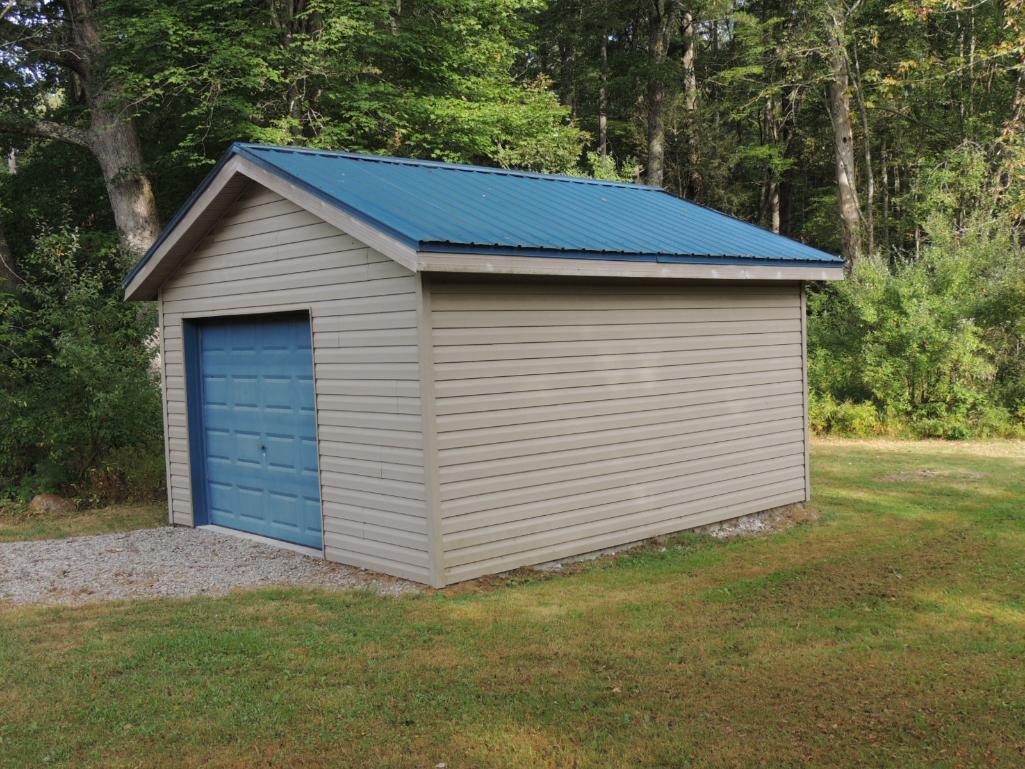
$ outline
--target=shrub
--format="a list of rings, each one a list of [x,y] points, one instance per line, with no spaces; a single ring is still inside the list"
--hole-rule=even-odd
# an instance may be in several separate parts
[[[148,342],[156,328],[154,308],[122,302],[120,280],[132,258],[105,239],[91,240],[74,230],[63,229],[41,235],[33,251],[18,262],[24,282],[16,291],[0,296],[0,424],[0,488],[24,496],[43,491],[89,490],[90,501],[104,501],[98,490],[112,488],[99,477],[117,475],[123,483],[140,482],[154,493],[149,464],[162,460],[159,386],[152,368],[153,348]]]
[[[844,434],[866,428],[855,414],[841,414],[857,406],[873,407],[887,433],[905,429],[914,436],[955,439],[1021,434],[1024,422],[1021,404],[1025,402],[1025,269],[1025,253],[1007,220],[984,213],[965,220],[946,210],[941,195],[925,225],[926,245],[916,259],[868,257],[855,264],[847,280],[809,294],[809,383],[816,400],[817,430]]]
[[[869,437],[878,435],[884,430],[876,408],[872,403],[836,402],[831,396],[812,393],[809,403],[809,416],[811,428],[816,434],[850,437]]]

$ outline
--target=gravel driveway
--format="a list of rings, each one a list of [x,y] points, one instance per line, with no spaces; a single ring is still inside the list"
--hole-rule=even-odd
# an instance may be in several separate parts
[[[70,605],[107,600],[225,594],[235,589],[274,585],[298,585],[342,589],[365,588],[385,594],[396,594],[417,589],[411,583],[328,562],[258,542],[206,530],[168,527],[114,534],[53,540],[0,543],[0,602],[56,604]]]

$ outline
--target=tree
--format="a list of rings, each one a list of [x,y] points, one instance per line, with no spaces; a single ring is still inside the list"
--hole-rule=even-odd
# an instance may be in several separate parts
[[[649,0],[647,23],[647,45],[648,67],[646,89],[647,131],[647,160],[645,168],[646,181],[649,185],[662,186],[664,177],[665,151],[665,115],[668,87],[667,63],[670,44],[679,11],[678,0]]]
[[[103,16],[97,0],[24,0],[8,6],[12,9],[0,22],[0,40],[13,61],[13,73],[30,96],[22,102],[22,110],[0,112],[0,131],[69,143],[89,149],[99,164],[117,227],[127,244],[135,251],[145,250],[156,238],[160,230],[154,193],[144,169],[143,152],[130,112],[120,97],[118,84],[110,79],[105,68],[107,45],[104,35]]]
[[[521,77],[520,52],[532,31],[524,18],[531,5],[528,0],[488,3],[465,0],[372,0],[279,0],[260,4],[235,0],[106,0],[112,34],[111,65],[128,98],[156,123],[162,115],[175,115],[180,131],[169,140],[168,156],[178,164],[203,167],[231,140],[296,144],[558,171],[574,169],[582,156],[583,134],[574,124],[568,107],[561,106],[544,78]]]
[[[850,263],[862,257],[862,220],[856,181],[856,167],[854,137],[851,118],[849,66],[846,45],[846,19],[847,11],[841,0],[837,0],[828,12],[827,53],[830,71],[828,90],[829,112],[833,129],[838,207],[842,231],[843,255]]]
[[[689,197],[696,197],[699,193],[701,185],[701,176],[698,166],[699,161],[698,148],[699,143],[698,130],[698,107],[697,52],[696,24],[692,10],[685,10],[682,17],[681,30],[683,45],[682,64],[684,98],[683,107],[686,113],[686,155],[688,167],[688,182],[684,192]]]

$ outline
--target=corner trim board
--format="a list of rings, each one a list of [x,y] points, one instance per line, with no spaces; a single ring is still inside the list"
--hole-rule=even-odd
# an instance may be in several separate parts
[[[802,363],[802,388],[804,435],[804,467],[805,489],[805,501],[811,501],[810,451],[810,440],[811,432],[809,412],[809,399],[810,401],[808,370],[807,319],[807,306],[806,287],[803,282],[798,284],[800,295],[801,331]]]
[[[444,561],[443,535],[440,504],[440,489],[436,441],[437,425],[435,404],[434,366],[432,332],[431,288],[429,276],[421,274],[417,280],[417,330],[419,354],[421,415],[424,468],[424,491],[426,506],[430,584],[436,588],[444,587],[447,583]]]
[[[311,367],[313,383],[314,422],[316,448],[319,502],[320,506],[321,530],[321,546],[319,552],[320,558],[327,560],[326,529],[326,520],[324,504],[324,485],[323,481],[320,433],[320,409],[317,395],[319,391],[316,364],[316,348],[313,337],[313,310],[308,304],[304,310],[310,334],[310,345]]]
[[[166,377],[166,371],[167,361],[165,347],[165,333],[163,304],[160,300],[160,291],[158,291],[157,300],[158,323],[157,328],[159,345],[160,367],[161,409],[163,428],[163,441],[165,461],[165,481],[168,511],[168,524],[174,526],[174,515],[171,480],[170,445],[170,437],[168,427],[168,403]]]

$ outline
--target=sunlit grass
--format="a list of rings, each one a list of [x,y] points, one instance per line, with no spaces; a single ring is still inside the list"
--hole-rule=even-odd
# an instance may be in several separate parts
[[[814,446],[814,502],[824,514],[817,522],[769,536],[724,542],[693,535],[561,575],[526,574],[447,592],[399,598],[283,589],[243,593],[223,598],[0,610],[0,766],[195,766],[452,767],[852,767],[1021,767],[1025,755],[1025,454],[934,444],[828,444]]]

